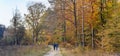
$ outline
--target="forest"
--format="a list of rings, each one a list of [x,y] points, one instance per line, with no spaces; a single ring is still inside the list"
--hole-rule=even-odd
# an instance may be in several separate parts
[[[32,2],[28,3],[28,8],[27,6],[28,13],[24,14],[24,16],[21,16],[21,14],[17,8],[14,11],[12,19],[10,20],[11,24],[10,26],[6,27],[4,25],[0,25],[0,48],[8,48],[6,47],[13,46],[9,48],[11,48],[16,49],[14,48],[19,48],[16,50],[27,48],[36,48],[33,52],[40,48],[41,51],[43,47],[43,49],[48,53],[49,48],[48,45],[52,45],[55,43],[59,44],[60,51],[62,55],[63,56],[119,56],[120,54],[120,4],[119,0],[48,0],[50,5],[51,6],[47,8],[43,3],[39,2]],[[25,56],[23,55],[19,55],[19,54],[16,56]],[[34,55],[32,56],[36,56],[38,55]],[[43,55],[39,55],[37,56],[41,56]],[[47,49],[48,47],[48,50],[46,50],[45,49]],[[22,51],[19,52],[23,52],[23,49]],[[33,46],[35,47],[30,47]],[[0,54],[1,56],[1,52]]]

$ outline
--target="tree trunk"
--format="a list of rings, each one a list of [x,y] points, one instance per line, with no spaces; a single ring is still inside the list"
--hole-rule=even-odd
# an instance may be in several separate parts
[[[93,25],[91,30],[92,36],[92,48],[93,50],[95,46],[94,43],[94,30]]]
[[[77,41],[78,43],[77,39],[78,41],[78,37],[77,34],[78,36],[77,31],[77,13],[75,12],[77,12],[76,8],[77,10],[76,5],[76,0],[73,0],[74,12],[74,19],[75,31],[75,37],[77,42],[76,42],[76,46],[78,45]]]
[[[66,25],[65,12],[65,4],[66,0],[62,0],[62,10],[63,22],[63,31],[64,29],[63,36],[63,42],[67,41],[66,40]]]
[[[85,47],[85,43],[84,30],[84,1],[82,0],[82,7],[83,5],[82,10],[82,46]]]

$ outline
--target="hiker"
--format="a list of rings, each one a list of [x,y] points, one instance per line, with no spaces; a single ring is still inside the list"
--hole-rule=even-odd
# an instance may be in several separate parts
[[[56,49],[56,45],[54,43],[53,45],[54,51]]]
[[[60,45],[56,44],[56,50],[58,50],[58,46]]]
[[[54,43],[53,46],[54,50],[58,50],[58,44]]]

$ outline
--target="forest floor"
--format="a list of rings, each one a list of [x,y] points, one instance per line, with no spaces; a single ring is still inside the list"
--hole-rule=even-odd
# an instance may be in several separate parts
[[[79,48],[71,49],[73,48],[62,48],[62,47],[57,50],[54,50],[52,46],[42,46],[44,45],[33,46],[29,45],[31,46],[0,46],[0,56],[120,56],[120,54],[109,54],[101,53],[98,51],[97,50],[91,51],[81,52],[83,51],[79,50]]]
[[[51,49],[49,47],[41,46],[0,46],[0,56],[43,56]]]
[[[72,49],[65,48],[61,48],[61,52],[63,55],[64,56],[120,56],[120,53],[110,54],[112,53],[104,53],[103,51],[103,53],[97,50],[93,50],[89,51],[91,50],[85,51],[81,50],[78,48],[73,49],[71,48]]]
[[[44,55],[45,56],[62,56],[60,49],[59,47],[58,50],[54,50],[52,46],[49,46],[51,49],[49,52]]]

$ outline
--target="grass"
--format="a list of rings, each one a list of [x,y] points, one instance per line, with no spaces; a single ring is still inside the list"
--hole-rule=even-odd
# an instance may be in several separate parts
[[[39,46],[0,46],[0,56],[42,56],[50,50],[50,48],[49,47]]]
[[[82,49],[78,48],[74,48],[70,49],[66,48],[61,48],[62,55],[65,56],[120,56],[120,54],[118,55],[119,54],[114,54],[102,52],[98,50],[91,50],[83,51]]]

